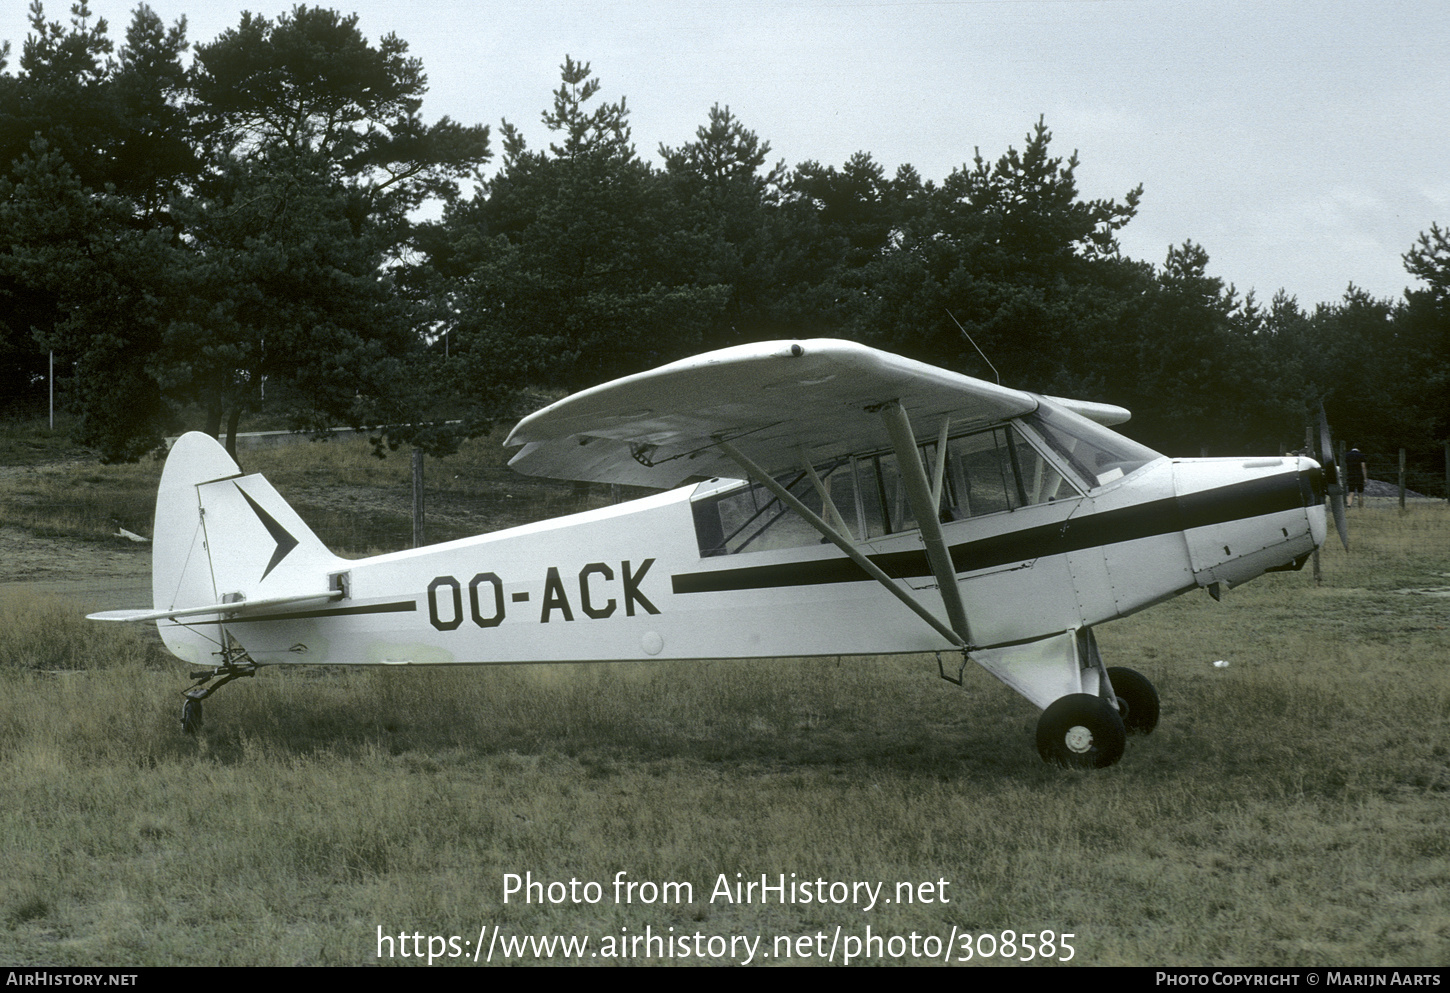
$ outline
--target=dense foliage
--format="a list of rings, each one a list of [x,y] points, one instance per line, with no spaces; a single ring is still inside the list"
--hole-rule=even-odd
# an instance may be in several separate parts
[[[210,432],[266,405],[299,427],[337,422],[414,424],[461,411],[438,412],[426,390],[406,388],[428,379],[428,333],[440,311],[416,256],[413,212],[428,201],[456,199],[459,182],[489,159],[488,128],[420,119],[426,77],[402,41],[390,36],[374,47],[358,31],[356,17],[302,5],[272,21],[248,14],[184,65],[184,23],[168,29],[142,5],[115,60],[104,21],[92,21],[85,3],[75,4],[69,29],[47,21],[37,0],[17,76],[0,76],[0,160],[10,165],[0,180],[0,319],[4,324],[4,380],[16,396],[27,391],[47,350],[56,355],[81,438],[112,459],[133,457],[153,447],[182,410],[198,410]]]
[[[1450,234],[1433,224],[1403,259],[1420,286],[1398,301],[1373,299],[1351,285],[1342,299],[1305,309],[1281,292],[1267,306],[1208,275],[1208,252],[1192,242],[1172,247],[1159,265],[1123,257],[1116,235],[1138,212],[1141,186],[1116,199],[1083,200],[1076,183],[1077,158],[1056,155],[1044,120],[993,162],[981,153],[937,183],[904,165],[891,176],[865,151],[841,165],[770,163],[770,145],[719,105],[688,141],[643,160],[633,144],[626,101],[608,102],[589,65],[568,58],[543,121],[553,136],[547,148],[529,148],[518,128],[502,123],[502,158],[489,176],[489,129],[420,118],[427,77],[399,38],[367,42],[353,17],[301,5],[273,20],[251,14],[186,60],[184,23],[167,28],[142,5],[115,56],[106,26],[78,2],[68,26],[46,21],[38,0],[16,72],[0,78],[0,375],[8,398],[30,398],[53,350],[83,439],[111,458],[135,457],[186,415],[213,429],[262,409],[304,426],[333,422],[391,424],[391,438],[447,450],[449,434],[423,425],[461,418],[464,432],[507,409],[519,388],[576,389],[709,348],[781,336],[844,336],[1013,386],[1122,404],[1135,411],[1129,433],[1171,454],[1234,454],[1301,444],[1306,415],[1322,402],[1341,434],[1379,457],[1370,466],[1385,475],[1393,451],[1408,447],[1419,485],[1437,489],[1450,419]]]

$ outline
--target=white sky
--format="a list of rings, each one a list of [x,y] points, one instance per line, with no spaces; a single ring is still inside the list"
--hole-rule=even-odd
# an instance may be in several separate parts
[[[1084,198],[1117,197],[1142,182],[1143,207],[1119,238],[1127,255],[1161,264],[1169,246],[1191,239],[1208,249],[1211,273],[1266,302],[1282,286],[1305,307],[1339,299],[1351,281],[1378,297],[1398,298],[1410,281],[1400,257],[1432,223],[1450,224],[1450,8],[1441,0],[1338,2],[1123,0],[746,0],[474,2],[470,0],[352,0],[332,5],[359,18],[370,41],[395,32],[423,62],[431,84],[424,115],[492,125],[495,153],[501,117],[521,127],[535,148],[548,142],[538,117],[550,102],[565,54],[590,62],[607,101],[627,97],[637,149],[658,165],[657,147],[690,141],[713,103],[725,104],[791,166],[810,159],[839,167],[854,151],[868,151],[891,172],[904,161],[938,183],[980,149],[990,161],[1023,142],[1030,127],[1044,114],[1059,155],[1079,154],[1078,185]],[[231,0],[150,0],[167,25],[185,15],[191,42],[210,42],[249,8],[272,18],[288,7]],[[0,38],[12,42],[11,73],[27,30],[26,0],[0,2]],[[135,2],[91,0],[119,48]],[[49,0],[47,19],[69,20],[69,3]]]

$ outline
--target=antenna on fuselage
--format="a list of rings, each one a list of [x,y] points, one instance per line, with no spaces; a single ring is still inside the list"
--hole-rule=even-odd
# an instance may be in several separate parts
[[[948,308],[947,312],[961,332],[973,346],[986,363],[992,370],[996,378],[997,384],[1001,385],[1000,373],[972,338],[963,325],[957,320],[952,312]]]

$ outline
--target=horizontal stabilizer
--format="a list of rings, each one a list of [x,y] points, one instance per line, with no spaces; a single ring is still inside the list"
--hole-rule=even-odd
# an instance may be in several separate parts
[[[137,609],[104,611],[87,615],[89,620],[120,622],[148,622],[195,616],[217,615],[240,616],[264,608],[273,608],[278,606],[328,602],[342,596],[341,591],[327,591],[311,594],[302,594],[218,603],[168,610],[141,610]]]

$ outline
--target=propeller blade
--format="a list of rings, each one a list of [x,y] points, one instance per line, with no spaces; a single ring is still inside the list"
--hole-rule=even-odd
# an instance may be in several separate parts
[[[1345,488],[1337,461],[1326,414],[1321,401],[1319,408],[1320,462],[1325,474],[1326,486],[1330,507],[1338,534],[1344,548],[1348,550],[1348,529],[1345,508]]]
[[[1338,492],[1330,491],[1330,503],[1337,531],[1345,550],[1349,551],[1348,536],[1348,531],[1343,488],[1339,487]]]

